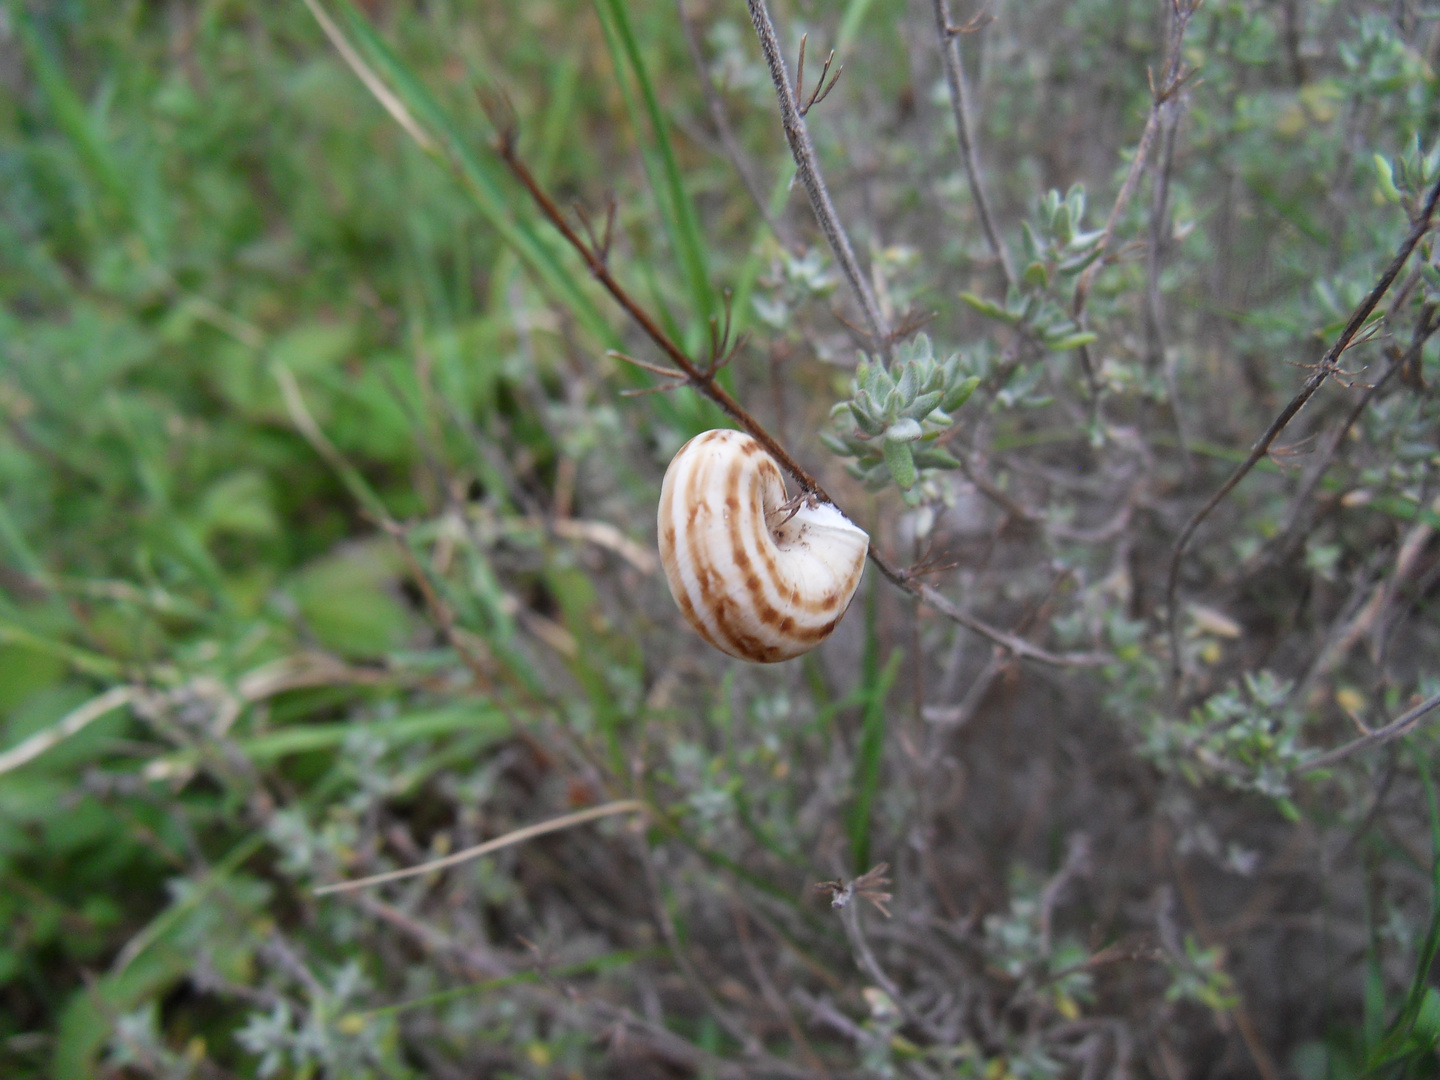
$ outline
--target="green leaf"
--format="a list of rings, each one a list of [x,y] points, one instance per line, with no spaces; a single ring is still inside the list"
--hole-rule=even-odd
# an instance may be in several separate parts
[[[885,462],[895,483],[903,490],[908,490],[913,487],[916,481],[916,471],[910,444],[905,442],[897,442],[887,439],[882,443]]]
[[[1387,200],[1397,203],[1402,202],[1402,196],[1395,183],[1393,169],[1389,160],[1378,152],[1373,155],[1373,159],[1381,192]]]
[[[941,408],[948,413],[952,413],[966,403],[980,384],[981,380],[978,376],[969,376],[948,393],[941,404]]]
[[[940,447],[926,447],[913,450],[913,457],[917,468],[933,468],[951,470],[962,467],[962,462]]]
[[[1016,315],[1000,305],[969,292],[961,292],[958,297],[970,307],[986,317],[991,318],[1009,325],[1015,325],[1019,320]]]
[[[1067,334],[1057,338],[1045,338],[1046,347],[1055,351],[1065,351],[1078,348],[1092,343],[1098,339],[1098,335],[1093,332],[1086,331]]]
[[[884,436],[887,443],[891,441],[909,443],[920,439],[923,434],[923,430],[921,426],[916,420],[908,418],[902,418],[889,425],[886,430]]]
[[[660,106],[629,21],[624,0],[593,0],[616,70],[628,68],[638,87],[659,159],[659,177],[650,154],[644,155],[647,177],[654,193],[662,205],[662,220],[671,245],[679,261],[690,291],[695,313],[701,323],[715,313],[715,301],[709,278],[705,245],[696,208],[684,184],[669,135],[669,124]],[[620,78],[622,93],[633,124],[639,129],[638,111],[624,82]]]

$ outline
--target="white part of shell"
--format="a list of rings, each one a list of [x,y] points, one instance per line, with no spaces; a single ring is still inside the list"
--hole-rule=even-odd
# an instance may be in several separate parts
[[[859,585],[868,549],[868,536],[834,506],[811,498],[795,509],[786,506],[786,486],[779,467],[756,439],[742,432],[722,429],[705,432],[683,445],[665,473],[657,518],[661,560],[673,596],[687,620],[711,645],[735,657],[756,662],[780,662],[814,648],[837,627]]]

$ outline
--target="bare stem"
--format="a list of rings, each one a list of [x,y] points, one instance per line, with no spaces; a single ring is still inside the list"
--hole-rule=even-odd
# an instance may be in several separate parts
[[[982,179],[982,172],[973,132],[967,85],[958,43],[959,31],[952,25],[948,0],[933,0],[933,6],[962,160],[971,194],[986,239],[1003,272],[1007,288],[1016,284],[1007,249],[994,222]]]
[[[1104,225],[1100,246],[1102,257],[1094,261],[1081,275],[1074,295],[1073,312],[1077,318],[1082,314],[1094,279],[1106,262],[1103,253],[1107,252],[1113,239],[1114,232],[1134,193],[1144,172],[1148,155],[1167,112],[1167,107],[1193,73],[1184,70],[1182,49],[1185,32],[1201,0],[1171,0],[1172,15],[1163,76],[1159,85],[1153,88],[1151,109],[1120,190]]]
[[[1308,471],[1292,502],[1286,525],[1281,533],[1270,561],[1274,563],[1287,560],[1299,545],[1306,517],[1305,510],[1343,442],[1362,413],[1396,373],[1418,360],[1425,345],[1439,327],[1436,322],[1437,306],[1431,303],[1423,309],[1414,330],[1409,348],[1402,353],[1397,350],[1385,372],[1376,382],[1367,388],[1341,425],[1334,430]]]
[[[1411,709],[1387,725],[1372,731],[1346,744],[1322,754],[1298,767],[1295,771],[1302,774],[1325,768],[1368,748],[1384,744],[1407,734],[1426,716],[1440,707],[1440,695],[1436,695]]]
[[[862,271],[826,187],[800,105],[797,100],[765,0],[747,0],[751,17],[776,91],[783,129],[797,167],[799,178],[808,195],[815,216],[862,310],[872,345],[888,362],[892,352],[892,332],[866,276]]]

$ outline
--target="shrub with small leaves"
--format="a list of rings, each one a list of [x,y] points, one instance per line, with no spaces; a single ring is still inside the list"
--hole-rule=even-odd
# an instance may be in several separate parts
[[[951,414],[965,404],[980,382],[958,352],[943,360],[936,359],[929,337],[921,333],[913,342],[901,346],[891,367],[863,357],[851,385],[851,396],[831,410],[838,430],[821,436],[835,454],[856,459],[846,465],[851,474],[875,491],[893,480],[911,504],[920,501],[916,486],[921,469],[957,469],[961,463],[936,443],[955,423]]]
[[[1142,751],[1164,769],[1178,771],[1193,783],[1212,781],[1237,790],[1250,790],[1276,800],[1287,811],[1290,774],[1310,756],[1301,746],[1299,737],[1305,716],[1289,704],[1291,684],[1267,671],[1243,675],[1243,688],[1233,687],[1207,698],[1183,721],[1160,719],[1151,725]]]

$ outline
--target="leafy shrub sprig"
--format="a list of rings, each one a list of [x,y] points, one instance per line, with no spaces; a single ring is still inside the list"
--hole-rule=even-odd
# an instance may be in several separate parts
[[[893,480],[911,504],[920,501],[916,485],[921,469],[957,469],[961,463],[936,443],[955,424],[952,414],[966,403],[980,382],[957,351],[943,361],[935,356],[929,336],[921,334],[914,341],[899,347],[891,369],[867,357],[861,360],[851,386],[851,396],[834,407],[831,414],[837,425],[836,433],[821,433],[821,438],[836,455],[855,459],[846,465],[849,472],[875,491]]]

